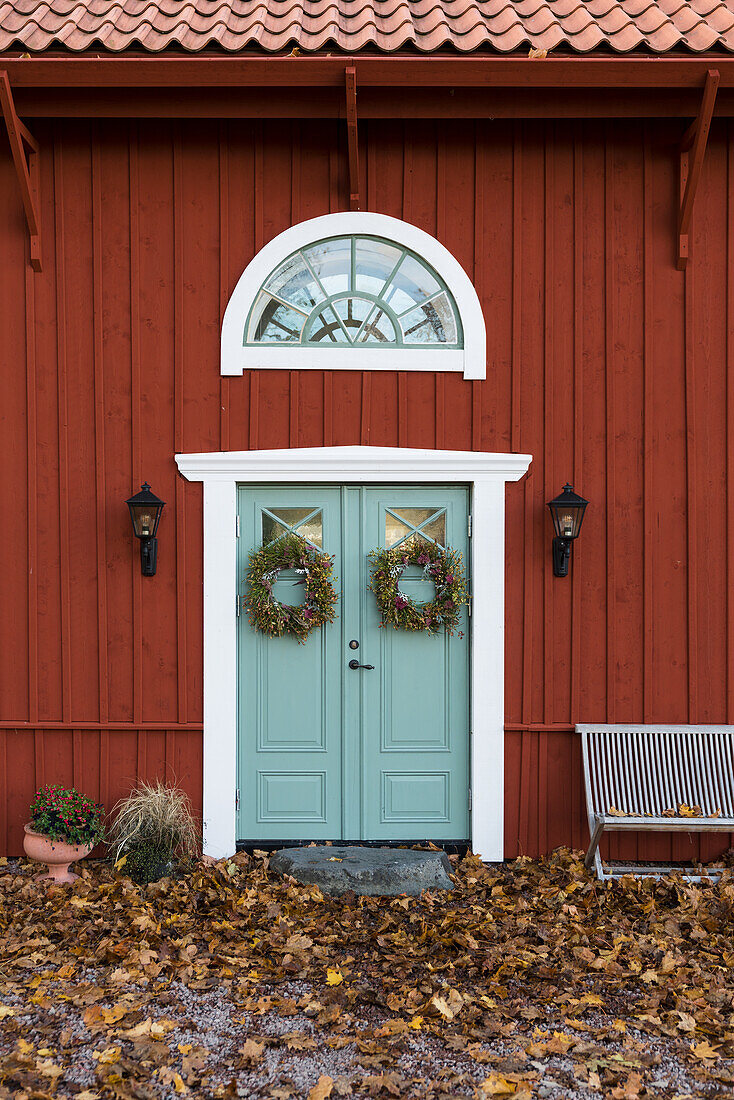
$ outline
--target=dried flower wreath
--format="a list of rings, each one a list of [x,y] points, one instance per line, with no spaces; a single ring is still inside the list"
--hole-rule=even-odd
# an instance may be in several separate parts
[[[336,616],[334,609],[338,596],[333,584],[333,558],[321,553],[303,538],[294,534],[289,534],[264,545],[250,554],[247,574],[248,590],[245,601],[251,625],[271,637],[281,637],[289,633],[303,643],[309,635],[324,624],[333,622]],[[281,572],[291,568],[302,578],[293,583],[305,585],[305,602],[299,606],[291,606],[277,601],[273,595],[273,588]]]
[[[435,544],[419,540],[410,540],[395,548],[374,550],[369,556],[372,567],[369,587],[375,595],[382,619],[381,626],[418,631],[435,634],[442,628],[452,635],[459,625],[461,606],[468,604],[468,599],[461,552],[448,547],[444,549]],[[400,590],[400,581],[405,568],[410,565],[422,566],[426,578],[434,583],[435,595],[433,600],[420,605]]]

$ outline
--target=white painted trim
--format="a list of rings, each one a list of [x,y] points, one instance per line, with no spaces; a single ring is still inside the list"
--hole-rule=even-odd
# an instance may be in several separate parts
[[[460,372],[465,370],[465,349],[457,349],[384,347],[356,347],[283,344],[238,347],[236,354],[240,367],[236,370],[221,370],[222,374],[242,374],[245,369],[271,369],[415,371]],[[222,347],[224,355],[225,333],[222,329]]]
[[[224,314],[221,337],[221,375],[240,375],[247,369],[322,369],[463,371],[466,379],[484,379],[486,375],[486,332],[482,308],[474,286],[459,262],[439,241],[414,225],[389,216],[370,212],[341,212],[311,219],[286,229],[258,252],[238,280]],[[341,349],[298,346],[243,346],[244,329],[251,306],[264,283],[281,262],[298,249],[325,238],[349,234],[364,234],[386,238],[422,257],[441,277],[453,295],[461,320],[464,337],[464,349],[364,348]]]
[[[179,470],[187,479],[204,483],[204,789],[205,851],[216,858],[234,853],[236,838],[235,802],[237,735],[236,601],[237,597],[236,550],[237,484],[262,482],[391,483],[452,482],[472,485],[472,580],[473,586],[472,643],[472,846],[486,861],[503,859],[504,715],[504,550],[505,482],[518,480],[526,473],[532,458],[528,455],[351,446],[343,447],[175,455]]]

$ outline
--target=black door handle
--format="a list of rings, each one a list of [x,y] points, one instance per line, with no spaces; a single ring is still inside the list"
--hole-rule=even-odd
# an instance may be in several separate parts
[[[355,658],[349,662],[349,669],[356,670],[361,668],[367,670],[374,670],[375,666],[370,664],[360,664]]]

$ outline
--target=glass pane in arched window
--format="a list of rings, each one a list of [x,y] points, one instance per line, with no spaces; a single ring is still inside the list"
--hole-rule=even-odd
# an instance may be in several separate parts
[[[304,255],[319,282],[328,296],[350,290],[352,238],[341,238],[319,243],[305,250]]]
[[[364,344],[397,343],[395,326],[390,318],[381,307],[376,306],[370,314],[357,341]]]
[[[396,312],[400,313],[425,300],[441,292],[441,286],[431,272],[414,257],[406,255],[396,273],[386,299]]]
[[[305,264],[300,252],[281,265],[265,284],[265,290],[292,305],[303,308],[309,314],[318,301],[323,301],[326,295],[311,271]]]
[[[278,342],[299,342],[304,324],[307,318],[307,314],[299,312],[293,308],[265,294],[261,294],[255,307],[254,316],[254,341],[267,343]]]
[[[378,296],[382,294],[392,274],[402,259],[404,254],[400,249],[384,241],[361,238],[356,240],[355,255],[355,289]]]
[[[400,246],[398,242],[363,236],[343,236],[311,244],[284,260],[266,281],[251,310],[245,335],[245,344],[278,343],[382,347],[462,346],[461,327],[453,297],[434,271],[419,256]]]
[[[307,343],[330,343],[349,344],[351,341],[338,316],[330,305],[329,308],[318,314],[310,330]]]
[[[456,329],[454,313],[444,291],[431,300],[401,316],[400,321],[406,343],[456,343]]]

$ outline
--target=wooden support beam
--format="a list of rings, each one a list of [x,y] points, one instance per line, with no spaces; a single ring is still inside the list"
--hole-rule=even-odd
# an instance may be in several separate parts
[[[677,265],[680,270],[685,269],[690,255],[690,242],[689,235],[695,197],[702,169],[710,127],[720,80],[719,70],[709,69],[706,76],[703,94],[697,118],[685,132],[680,145],[680,204],[678,231]]]
[[[349,172],[350,210],[355,211],[360,209],[360,179],[356,97],[357,93],[356,68],[352,66],[348,66],[345,71],[346,75],[346,98]]]
[[[39,145],[18,118],[15,108],[12,90],[7,72],[3,70],[0,74],[0,106],[5,123],[19,185],[30,238],[30,260],[33,270],[38,272],[42,271],[40,217],[38,209],[38,165]]]
[[[341,98],[345,66],[358,66],[360,88],[383,87],[412,90],[421,88],[538,89],[596,89],[633,90],[638,89],[685,90],[699,94],[708,69],[715,65],[721,76],[721,88],[734,88],[734,57],[721,54],[714,59],[697,56],[623,55],[572,56],[552,53],[541,63],[525,57],[482,54],[377,55],[303,54],[296,56],[259,56],[239,53],[231,56],[129,56],[125,55],[4,57],[2,63],[18,96],[20,88],[47,88],[53,93],[77,88],[170,89],[176,94],[186,88],[288,88],[329,87]],[[90,114],[95,112],[94,97],[87,97]],[[642,113],[649,114],[643,97],[638,96]]]
[[[40,148],[38,143],[24,124],[18,118],[17,120],[18,126],[21,137],[30,152],[38,153]]]

